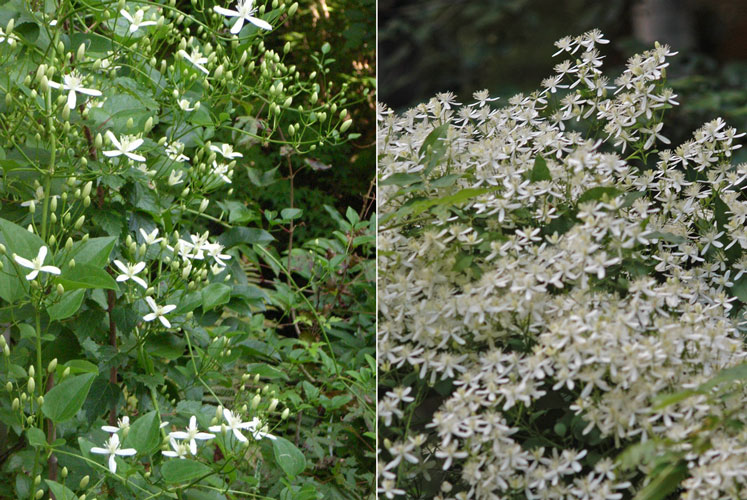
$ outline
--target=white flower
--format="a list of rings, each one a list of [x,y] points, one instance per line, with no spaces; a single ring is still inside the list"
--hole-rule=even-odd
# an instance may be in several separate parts
[[[110,140],[115,148],[115,150],[104,151],[103,154],[108,157],[114,157],[124,155],[135,161],[141,162],[145,162],[147,158],[132,152],[143,144],[144,140],[140,138],[136,138],[126,135],[121,137],[121,140],[118,140],[111,131],[107,131],[106,135]]]
[[[232,183],[231,178],[227,175],[229,172],[229,166],[224,163],[220,163],[220,165],[217,161],[213,161],[213,169],[212,173],[217,176],[222,180],[227,183]]]
[[[174,310],[177,306],[172,304],[168,305],[162,306],[157,305],[152,297],[146,297],[146,301],[151,308],[153,312],[146,314],[143,318],[144,321],[149,322],[158,319],[166,328],[170,328],[171,326],[170,322],[164,317],[164,315]]]
[[[182,110],[187,111],[192,111],[196,109],[196,107],[191,105],[190,101],[186,99],[181,99],[178,101],[178,105]]]
[[[75,70],[69,74],[63,76],[63,82],[62,84],[51,81],[47,82],[49,86],[56,89],[62,88],[64,90],[69,90],[67,105],[70,109],[74,109],[76,105],[76,92],[79,93],[91,96],[101,96],[102,94],[99,90],[84,88],[82,86],[82,82],[83,78]]]
[[[7,35],[4,30],[0,27],[0,43],[7,42],[11,47],[15,44],[18,39],[14,34]]]
[[[168,186],[173,186],[182,182],[182,178],[183,172],[177,169],[171,171],[169,177],[167,181]]]
[[[140,227],[140,233],[144,239],[144,242],[148,245],[153,245],[163,240],[164,238],[158,237],[159,231],[157,227],[151,233],[146,233],[144,229]]]
[[[240,416],[227,409],[223,409],[223,413],[226,423],[221,425],[212,426],[208,429],[212,432],[232,431],[235,437],[242,442],[247,442],[248,440],[239,430],[249,430],[254,438],[255,439],[266,437],[273,440],[277,438],[269,433],[259,431],[257,428],[260,423],[259,419],[255,417],[250,422],[242,422]]]
[[[206,440],[215,438],[215,435],[210,433],[200,432],[197,426],[196,416],[191,416],[188,427],[186,428],[186,432],[176,431],[169,433],[169,437],[173,439],[180,439],[188,442],[190,451],[192,455],[196,455],[197,451],[197,447],[196,440]]]
[[[123,272],[116,279],[117,282],[123,282],[130,279],[145,289],[148,289],[147,283],[141,278],[135,275],[142,271],[145,267],[145,262],[139,262],[133,265],[129,263],[125,264],[118,260],[114,260],[114,264]]]
[[[106,425],[100,428],[106,432],[115,434],[121,430],[124,431],[128,430],[130,425],[129,418],[128,416],[125,416],[120,419],[118,419],[117,423],[117,427]]]
[[[162,451],[163,455],[168,457],[175,458],[186,459],[189,448],[186,443],[176,441],[172,436],[170,439],[170,444],[173,450]]]
[[[96,447],[92,447],[90,451],[96,454],[103,454],[108,455],[108,461],[109,469],[113,474],[116,473],[117,465],[115,460],[115,456],[131,456],[136,454],[138,451],[132,448],[120,449],[120,442],[118,434],[113,434],[105,444],[105,448]]]
[[[208,70],[202,65],[208,62],[208,59],[202,55],[198,49],[193,48],[191,56],[184,50],[179,50],[178,54],[198,68],[201,71],[206,74],[209,74]]]
[[[61,273],[60,269],[54,266],[44,266],[43,264],[49,249],[45,246],[42,246],[39,250],[37,257],[30,261],[15,254],[12,255],[14,259],[19,265],[33,270],[25,278],[30,281],[36,278],[40,271],[56,275],[60,275]]]
[[[173,143],[165,143],[164,145],[167,156],[172,160],[178,162],[183,162],[188,160],[189,158],[185,155],[181,153],[182,148],[182,144],[177,141]]]
[[[202,247],[207,253],[211,257],[212,257],[219,266],[223,267],[227,266],[223,259],[230,259],[231,255],[223,254],[221,253],[225,247],[219,243],[205,243]]]
[[[156,21],[143,21],[144,15],[145,13],[143,9],[138,9],[134,16],[132,15],[123,8],[119,13],[130,23],[129,32],[132,33],[136,32],[141,27],[155,25],[157,24]]]
[[[243,154],[234,151],[232,146],[228,144],[221,144],[220,146],[213,144],[210,147],[211,151],[221,154],[224,158],[231,159],[243,157]]]
[[[216,6],[214,6],[214,11],[227,17],[239,17],[230,30],[231,34],[238,34],[241,30],[245,21],[247,21],[256,26],[262,29],[271,30],[272,26],[264,20],[257,18],[252,15],[257,9],[253,6],[254,0],[239,0],[236,5],[238,10],[231,10]]]

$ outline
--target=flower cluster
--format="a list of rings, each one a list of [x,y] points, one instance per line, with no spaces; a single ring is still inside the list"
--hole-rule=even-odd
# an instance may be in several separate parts
[[[662,454],[666,443],[679,443],[688,470],[682,498],[739,498],[745,495],[747,448],[745,412],[733,411],[747,403],[747,391],[739,386],[735,397],[717,400],[700,393],[662,408],[655,397],[665,392],[696,387],[747,357],[740,320],[744,305],[747,204],[744,193],[747,165],[730,163],[742,135],[719,118],[704,125],[685,143],[670,150],[664,132],[663,111],[677,104],[676,95],[663,82],[671,50],[662,44],[629,59],[626,70],[611,84],[601,71],[603,35],[596,30],[557,41],[558,53],[573,57],[558,64],[539,92],[512,97],[504,108],[494,108],[486,91],[475,93],[475,103],[461,106],[446,92],[399,116],[379,105],[380,197],[378,358],[384,390],[378,406],[384,437],[380,451],[379,491],[386,499],[407,494],[406,486],[436,465],[445,471],[437,498],[550,498],[621,499],[640,488],[649,466],[641,464],[629,471],[619,466],[618,456],[625,444],[653,441]],[[408,427],[414,411],[429,400],[428,422],[419,429]],[[688,437],[708,431],[710,448],[689,449]],[[710,425],[716,415],[737,419],[735,427]],[[427,388],[434,385],[454,388],[442,397]]]

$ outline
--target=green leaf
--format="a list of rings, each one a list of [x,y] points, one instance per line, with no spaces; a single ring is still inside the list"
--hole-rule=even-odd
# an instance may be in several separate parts
[[[92,238],[83,243],[78,242],[74,244],[69,258],[75,258],[76,264],[81,264],[93,266],[99,268],[103,268],[108,264],[110,254],[117,240],[115,236]]]
[[[291,442],[281,437],[278,437],[272,441],[274,454],[276,461],[283,471],[291,478],[293,478],[303,472],[306,466],[305,458],[302,452]]]
[[[687,238],[671,233],[658,231],[654,231],[643,234],[642,237],[648,240],[659,240],[677,244],[681,244],[686,242]]]
[[[402,211],[414,216],[418,215],[423,212],[435,206],[448,205],[457,205],[463,203],[481,195],[490,192],[490,189],[482,188],[466,188],[452,195],[439,198],[425,200],[416,202],[409,206],[404,208]]]
[[[586,191],[578,198],[577,203],[583,203],[588,201],[592,201],[601,200],[605,195],[610,198],[614,198],[622,192],[615,187],[607,186],[599,186],[590,189]]]
[[[156,411],[152,411],[137,419],[135,422],[130,425],[130,429],[124,441],[123,447],[128,447],[136,449],[140,455],[148,455],[158,447],[161,443],[160,428],[160,422]]]
[[[549,169],[547,165],[546,161],[542,156],[538,155],[535,159],[532,171],[530,172],[529,179],[532,182],[545,181],[551,181],[552,177]]]
[[[45,243],[35,234],[30,232],[24,228],[5,219],[0,219],[0,231],[3,237],[4,243],[8,251],[8,255],[12,257],[13,253],[30,260],[36,257],[40,248]]]
[[[742,363],[742,364],[720,371],[717,375],[698,387],[698,392],[706,392],[720,384],[727,382],[731,382],[739,380],[747,380],[747,363]]]
[[[423,142],[419,150],[418,155],[421,159],[425,160],[425,168],[422,175],[427,176],[443,157],[446,150],[446,143],[442,140],[446,137],[449,126],[448,122],[439,126],[432,130]]]
[[[81,264],[71,268],[64,269],[62,276],[58,278],[58,282],[62,284],[66,290],[73,290],[82,288],[119,290],[116,282],[105,270],[89,265]]]
[[[394,185],[402,187],[410,185],[423,180],[421,176],[417,174],[396,173],[391,175],[385,179],[380,180],[378,183],[381,186]]]
[[[253,374],[251,375],[258,374],[264,378],[275,379],[282,378],[287,380],[289,379],[287,373],[281,370],[279,370],[269,365],[261,363],[249,363],[246,368],[246,373]]]
[[[203,310],[207,311],[212,309],[219,305],[225,304],[229,302],[231,294],[231,287],[222,283],[212,283],[202,289],[201,293]]]
[[[46,479],[45,480],[50,490],[52,494],[53,493],[56,500],[77,500],[78,497],[75,493],[65,486],[52,480]]]
[[[32,427],[26,430],[28,442],[33,448],[41,447],[43,448],[47,446],[47,442],[46,437],[44,431],[36,427]]]
[[[204,464],[190,459],[174,459],[164,463],[161,469],[161,473],[165,481],[169,483],[181,483],[195,480],[212,472],[211,468]]]
[[[229,248],[241,244],[246,244],[251,245],[256,244],[265,245],[275,240],[267,231],[257,228],[235,227],[220,235],[217,241],[227,248]]]
[[[732,295],[736,297],[744,303],[747,303],[747,276],[744,276],[732,286],[730,290]]]
[[[84,288],[71,291],[65,292],[59,302],[47,308],[48,313],[51,321],[57,321],[68,318],[78,311],[78,310],[82,304],[85,293]]]
[[[680,462],[675,464],[671,464],[662,471],[656,474],[652,481],[635,495],[634,500],[663,500],[678,488],[681,482],[687,475],[687,468],[684,463]]]
[[[280,217],[285,220],[293,220],[301,217],[303,213],[303,209],[293,208],[286,208],[281,210]]]
[[[70,419],[80,410],[85,400],[96,374],[90,373],[72,377],[62,381],[61,383],[53,387],[44,397],[44,402],[42,406],[43,413],[54,422],[57,423]]]

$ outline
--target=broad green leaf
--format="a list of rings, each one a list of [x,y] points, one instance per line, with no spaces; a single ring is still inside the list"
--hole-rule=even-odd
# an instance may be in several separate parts
[[[69,258],[74,258],[77,264],[89,265],[99,268],[103,268],[108,264],[110,254],[117,240],[115,236],[92,238],[83,243],[79,242],[74,244]]]
[[[747,303],[747,276],[744,276],[732,286],[730,290],[733,296],[737,297],[741,301],[744,303]]]
[[[418,215],[435,206],[448,205],[457,205],[466,202],[483,194],[485,194],[491,191],[490,189],[482,188],[466,188],[452,195],[439,198],[425,200],[416,202],[402,210],[410,215],[414,216]]]
[[[32,427],[26,430],[27,438],[30,445],[35,448],[40,447],[47,447],[47,442],[46,437],[44,431],[36,427]]]
[[[231,291],[231,287],[222,283],[212,283],[202,289],[201,293],[203,310],[207,311],[212,309],[219,305],[225,304],[230,301]]]
[[[107,377],[102,376],[95,379],[92,385],[87,398],[83,406],[83,409],[89,422],[92,422],[119,401],[122,392],[119,386],[111,383]]]
[[[7,220],[0,218],[0,231],[3,237],[2,239],[7,249],[8,255],[12,257],[13,253],[30,260],[34,258],[38,255],[39,248],[45,244],[40,237],[24,228]],[[49,254],[47,259],[50,259]]]
[[[62,284],[66,290],[73,290],[82,288],[119,290],[116,281],[103,269],[89,265],[81,264],[77,265],[73,268],[69,268],[64,271],[62,275],[58,278],[58,282]]]
[[[141,456],[149,454],[157,448],[161,444],[160,427],[160,422],[156,411],[152,411],[138,418],[135,422],[130,425],[130,429],[124,441],[123,447],[135,448]]]
[[[656,474],[651,482],[634,496],[634,500],[663,500],[666,498],[678,488],[681,482],[689,474],[685,463],[670,464],[662,471]]]
[[[256,244],[265,245],[275,240],[274,237],[264,230],[256,228],[235,227],[220,235],[218,242],[228,248],[241,244],[246,244],[251,245]]]
[[[165,481],[169,483],[178,483],[189,482],[211,473],[212,469],[203,463],[188,459],[173,459],[165,462],[161,468],[162,475]]]
[[[281,437],[278,437],[272,441],[274,456],[276,461],[283,471],[291,478],[296,476],[303,472],[306,466],[306,462],[303,453],[291,442]]]
[[[69,367],[72,374],[81,373],[93,373],[97,375],[99,374],[98,367],[92,363],[86,360],[78,359],[74,359],[65,363],[64,367]]]
[[[590,189],[586,191],[578,198],[577,203],[583,203],[588,201],[592,201],[601,200],[605,195],[610,198],[614,198],[621,193],[617,188],[609,186],[599,186]]]
[[[386,178],[379,181],[378,184],[381,186],[394,185],[402,187],[407,186],[412,184],[423,180],[422,176],[415,174],[399,173],[395,173]]]
[[[280,217],[285,220],[293,220],[301,217],[303,213],[303,210],[298,208],[286,208],[281,210]]]
[[[271,379],[277,379],[282,378],[288,380],[288,375],[283,371],[266,364],[260,363],[251,363],[247,365],[246,372],[253,375],[258,373],[261,377]]]
[[[455,184],[457,180],[462,176],[454,174],[449,174],[436,179],[429,182],[431,187],[435,187],[442,188],[449,187]]]
[[[546,160],[542,156],[538,155],[535,159],[534,163],[533,168],[530,173],[529,178],[531,182],[536,182],[545,180],[550,182],[552,178],[549,168],[547,166]]]
[[[747,380],[747,363],[741,363],[741,364],[721,371],[715,376],[708,381],[700,385],[697,390],[700,392],[705,392],[709,391],[713,388],[722,383],[735,381],[738,380]]]
[[[63,294],[59,302],[47,308],[48,313],[51,321],[57,321],[68,318],[77,312],[82,304],[85,293],[85,289],[78,289],[76,290],[68,291]]]
[[[42,410],[44,414],[54,422],[57,423],[70,419],[80,410],[85,400],[96,374],[90,373],[71,377],[64,380],[59,384],[55,386],[45,395]]]
[[[56,500],[77,500],[78,496],[66,486],[49,479],[44,479],[50,489],[51,493],[53,493]]]
[[[671,233],[658,231],[654,231],[643,234],[642,237],[648,240],[659,240],[677,244],[681,244],[686,242],[687,238]]]

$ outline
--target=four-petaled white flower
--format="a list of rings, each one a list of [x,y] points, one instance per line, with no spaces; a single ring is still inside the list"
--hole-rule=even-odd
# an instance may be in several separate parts
[[[183,172],[175,169],[171,171],[168,178],[167,183],[170,186],[174,186],[177,184],[181,183],[182,181]]]
[[[45,266],[43,264],[48,252],[48,248],[46,246],[42,246],[39,250],[37,257],[30,261],[13,253],[14,260],[20,265],[33,270],[30,273],[26,275],[26,279],[30,281],[36,278],[36,277],[40,272],[44,272],[56,275],[60,275],[61,273],[60,269],[54,266]]]
[[[123,274],[120,274],[116,279],[117,282],[123,282],[131,279],[132,280],[146,290],[148,288],[147,283],[141,278],[135,275],[143,271],[146,265],[145,262],[139,262],[135,264],[131,264],[129,263],[125,264],[118,260],[114,260],[114,264],[118,267]]]
[[[170,439],[170,443],[172,450],[161,451],[164,456],[173,458],[186,459],[189,451],[189,447],[186,443],[177,441],[172,436]]]
[[[169,437],[172,439],[179,439],[188,443],[189,449],[192,455],[197,455],[197,445],[196,440],[206,440],[215,438],[215,435],[210,433],[200,432],[197,426],[196,416],[191,416],[188,427],[186,428],[186,432],[180,431],[174,431],[169,433]]]
[[[143,9],[138,9],[133,16],[124,9],[120,10],[120,14],[130,23],[129,32],[132,33],[136,32],[139,28],[147,26],[155,25],[158,23],[155,21],[143,21],[144,15],[145,13]]]
[[[112,434],[108,441],[104,444],[105,448],[96,447],[92,447],[90,451],[93,453],[108,455],[108,460],[109,470],[114,474],[116,473],[117,465],[115,460],[115,456],[131,456],[137,454],[137,449],[129,448],[124,449],[120,448],[120,442],[118,434]]]
[[[215,144],[210,145],[210,150],[221,154],[224,158],[231,159],[243,157],[243,154],[238,152],[234,152],[233,147],[229,144],[224,143],[219,146]]]
[[[201,71],[206,74],[209,74],[209,72],[203,65],[208,62],[208,58],[202,55],[198,49],[193,48],[191,55],[184,50],[179,50],[178,54],[191,63]]]
[[[143,318],[144,321],[149,322],[158,319],[166,328],[170,328],[171,326],[170,322],[164,317],[164,315],[174,310],[177,306],[172,304],[168,305],[162,306],[157,305],[152,297],[146,297],[146,301],[151,308],[153,312],[146,314]]]
[[[56,89],[62,88],[64,90],[69,90],[67,104],[70,109],[74,109],[76,105],[76,93],[79,93],[91,96],[101,96],[102,94],[99,90],[86,88],[82,87],[83,78],[75,71],[63,76],[63,84],[51,81],[47,82],[49,86]]]
[[[125,416],[120,419],[118,419],[116,427],[107,425],[102,426],[101,429],[108,433],[117,434],[121,429],[124,433],[130,428],[129,416]]]
[[[178,162],[183,162],[188,160],[189,158],[181,152],[183,150],[183,146],[180,142],[176,141],[173,143],[166,143],[164,144],[166,155],[172,160]]]
[[[213,169],[212,173],[217,176],[222,180],[227,183],[232,183],[231,178],[227,175],[229,172],[229,168],[228,164],[222,163],[218,163],[217,161],[213,161]]]
[[[227,17],[239,17],[230,30],[231,34],[238,34],[243,27],[245,20],[262,29],[269,30],[273,29],[270,24],[263,20],[253,16],[257,9],[253,5],[255,0],[239,0],[236,5],[237,10],[226,9],[218,6],[214,6],[214,11]]]
[[[159,231],[157,227],[152,231],[150,233],[146,233],[144,229],[140,228],[139,230],[142,237],[143,237],[144,241],[147,245],[153,245],[162,241],[163,239],[162,237],[158,237]]]
[[[203,245],[203,248],[207,253],[210,257],[212,257],[219,266],[223,267],[227,266],[223,259],[229,259],[232,257],[229,255],[220,253],[224,250],[224,246],[219,243],[207,243]]]
[[[232,431],[235,437],[242,442],[246,442],[249,440],[239,431],[244,430],[249,430],[254,438],[255,439],[266,437],[273,440],[277,438],[276,437],[268,433],[260,431],[258,427],[261,423],[259,419],[255,417],[250,422],[242,422],[240,415],[235,414],[230,410],[223,408],[223,414],[226,421],[225,424],[208,427],[211,432]]]
[[[124,155],[135,161],[141,162],[145,162],[147,158],[132,152],[145,142],[142,138],[136,138],[126,135],[121,137],[119,141],[110,130],[105,133],[115,148],[115,150],[103,151],[103,154],[108,157],[116,157],[122,155]]]

